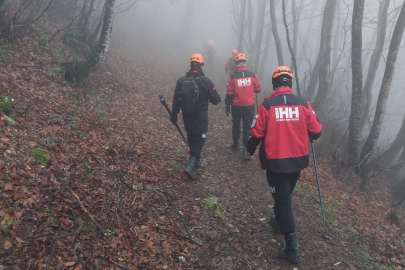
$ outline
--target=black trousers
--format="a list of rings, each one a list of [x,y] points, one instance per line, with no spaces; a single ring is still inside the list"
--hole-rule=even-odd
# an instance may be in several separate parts
[[[187,139],[190,150],[190,157],[194,157],[200,160],[201,152],[205,142],[205,134],[187,134]]]
[[[243,145],[246,146],[246,144],[250,135],[252,122],[253,122],[255,110],[254,105],[250,106],[232,106],[232,114],[233,122],[232,131],[232,135],[234,142],[239,142],[240,136],[240,132],[241,128],[240,126],[242,120],[243,130]]]
[[[276,219],[280,227],[281,234],[286,234],[295,232],[295,225],[294,218],[291,206],[291,195],[296,185],[300,175],[300,171],[293,173],[276,173],[268,169],[266,172],[268,182],[275,202],[274,205],[274,214],[276,215]]]

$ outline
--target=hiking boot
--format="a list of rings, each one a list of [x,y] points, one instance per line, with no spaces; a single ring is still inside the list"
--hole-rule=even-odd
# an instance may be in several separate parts
[[[233,144],[229,145],[230,148],[235,151],[239,151],[239,145],[236,141],[236,143],[234,142]]]
[[[276,219],[276,215],[272,215],[270,218],[270,225],[272,226],[273,230],[274,233],[277,234],[281,234],[280,226],[279,225]]]
[[[244,145],[242,155],[242,159],[247,160],[248,160],[247,151],[246,145],[245,147]]]
[[[187,175],[190,180],[194,180],[196,178],[196,174],[195,170],[197,167],[199,162],[196,157],[191,157],[187,166],[184,172]]]
[[[298,264],[300,260],[300,259],[297,242],[297,238],[295,233],[291,233],[289,234],[285,234],[284,237],[285,237],[286,247],[282,246],[279,250],[281,256],[289,261],[294,264]]]

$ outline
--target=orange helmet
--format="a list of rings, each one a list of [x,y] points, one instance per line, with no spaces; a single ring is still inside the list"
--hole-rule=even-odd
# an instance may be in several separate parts
[[[292,80],[293,78],[293,74],[289,67],[284,66],[280,66],[278,67],[274,70],[272,78],[274,79],[281,75],[287,75],[291,77]]]
[[[198,62],[196,63],[204,64],[204,60],[202,56],[203,55],[197,54],[193,54],[190,59],[190,63],[193,62]]]
[[[246,54],[240,53],[238,53],[235,59],[235,62],[242,61],[247,61],[247,59],[245,55]]]
[[[232,51],[232,55],[237,55],[238,53],[237,49],[233,49]]]

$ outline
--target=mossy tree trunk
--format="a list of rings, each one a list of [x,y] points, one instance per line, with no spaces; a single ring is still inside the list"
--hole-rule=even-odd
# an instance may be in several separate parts
[[[364,9],[365,0],[355,0],[354,4],[352,22],[352,51],[351,55],[352,71],[352,92],[351,105],[349,129],[348,156],[348,162],[349,166],[353,166],[359,163],[360,137],[360,123],[362,103],[363,74],[362,67],[362,28]]]
[[[379,96],[377,101],[377,105],[372,126],[370,133],[362,150],[360,157],[362,159],[369,155],[373,151],[379,137],[381,130],[382,124],[386,109],[387,101],[391,86],[392,81],[395,71],[395,66],[398,54],[398,53],[405,27],[405,2],[398,17],[391,41],[388,53],[384,75],[380,90]]]

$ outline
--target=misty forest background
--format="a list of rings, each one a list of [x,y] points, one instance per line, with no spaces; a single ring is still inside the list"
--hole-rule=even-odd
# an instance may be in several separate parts
[[[321,156],[328,156],[333,164],[334,174],[352,178],[358,191],[377,195],[383,200],[389,200],[395,216],[397,207],[402,207],[405,196],[405,42],[403,37],[405,26],[405,0],[228,0],[224,1],[144,0],[0,0],[0,51],[1,65],[6,66],[8,60],[7,51],[16,47],[27,37],[34,34],[38,37],[33,45],[37,51],[51,51],[60,44],[69,48],[70,53],[62,57],[58,52],[53,55],[55,59],[50,61],[54,72],[63,76],[63,83],[86,88],[88,77],[105,63],[110,49],[117,44],[132,51],[147,52],[151,67],[160,65],[169,71],[187,70],[189,56],[194,53],[203,53],[208,40],[214,40],[217,51],[213,70],[204,69],[208,77],[212,79],[223,97],[225,93],[227,76],[224,72],[225,64],[234,48],[247,55],[249,69],[257,73],[262,84],[262,92],[257,96],[258,103],[272,93],[271,78],[273,70],[279,65],[289,66],[294,72],[293,92],[310,101],[324,127],[323,136],[317,145]],[[11,123],[15,121],[14,110],[3,97],[2,115]],[[174,81],[167,81],[166,90],[174,90]],[[155,99],[158,93],[152,92],[150,98]]]

